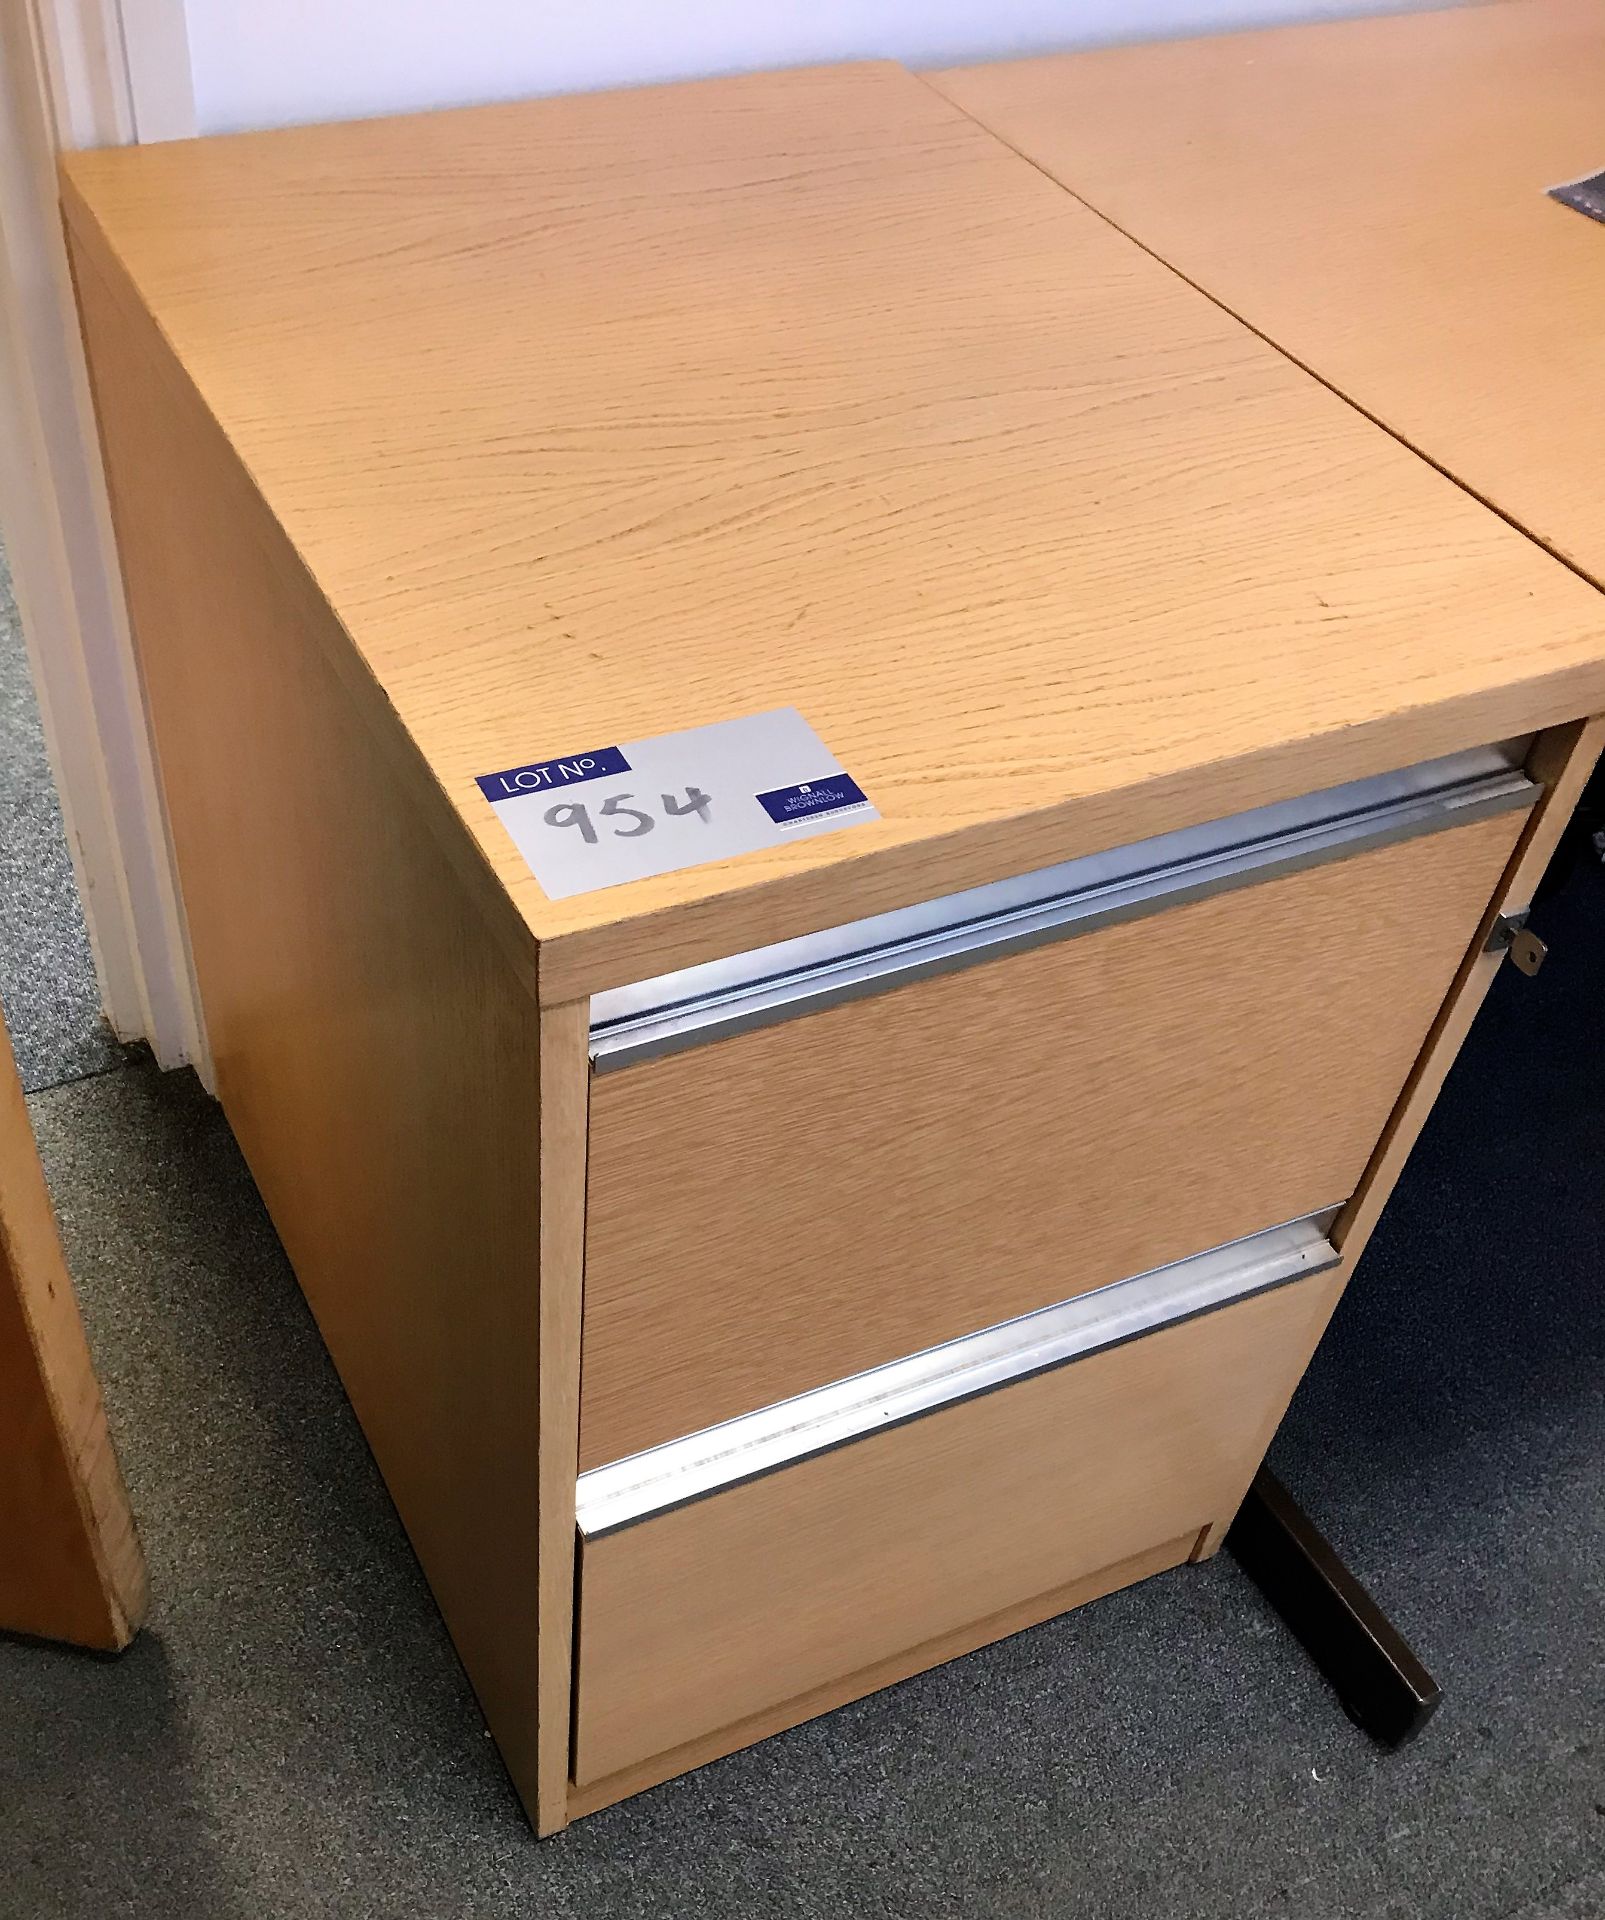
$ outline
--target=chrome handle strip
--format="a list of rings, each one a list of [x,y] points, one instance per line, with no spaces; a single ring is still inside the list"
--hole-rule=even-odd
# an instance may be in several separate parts
[[[1326,1236],[1338,1209],[1332,1208],[977,1332],[584,1473],[578,1479],[577,1518],[586,1539],[600,1537],[865,1437],[1333,1267],[1340,1257]]]
[[[590,1051],[596,1071],[608,1071],[1028,948],[1283,875],[1320,862],[1533,804],[1541,789],[1505,759],[1505,749],[1489,748],[1088,857],[1061,866],[598,995],[593,999]]]

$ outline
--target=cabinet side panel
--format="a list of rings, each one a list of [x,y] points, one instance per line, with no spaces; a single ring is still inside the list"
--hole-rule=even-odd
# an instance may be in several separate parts
[[[341,665],[344,636],[154,329],[79,252],[75,268],[127,591],[173,831],[220,1096],[525,1802],[536,1803],[539,1137],[540,1050],[533,964],[515,965],[489,889],[452,844],[444,803],[379,697]]]

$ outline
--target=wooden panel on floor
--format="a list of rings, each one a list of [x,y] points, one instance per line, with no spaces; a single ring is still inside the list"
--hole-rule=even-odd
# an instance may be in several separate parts
[[[121,1649],[139,1628],[146,1609],[146,1573],[48,1195],[8,1037],[0,1026],[0,1629],[68,1641],[102,1650]]]

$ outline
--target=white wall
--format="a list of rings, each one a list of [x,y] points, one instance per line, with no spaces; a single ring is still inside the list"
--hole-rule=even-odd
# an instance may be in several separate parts
[[[913,65],[931,65],[1295,18],[1381,10],[1388,0],[187,0],[197,120],[205,133],[858,57],[894,57]]]

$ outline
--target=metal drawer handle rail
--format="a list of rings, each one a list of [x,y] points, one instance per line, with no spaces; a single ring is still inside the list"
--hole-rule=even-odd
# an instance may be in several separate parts
[[[1532,804],[1540,788],[1506,761],[1504,748],[1489,748],[1094,855],[1055,867],[598,995],[592,1002],[591,1057],[598,1071],[610,1070],[944,972],[1291,872],[1336,857]]]
[[[1337,1210],[1333,1208],[1109,1285],[586,1472],[579,1477],[577,1508],[580,1531],[593,1539],[862,1438],[1335,1266],[1340,1257],[1326,1236]]]

